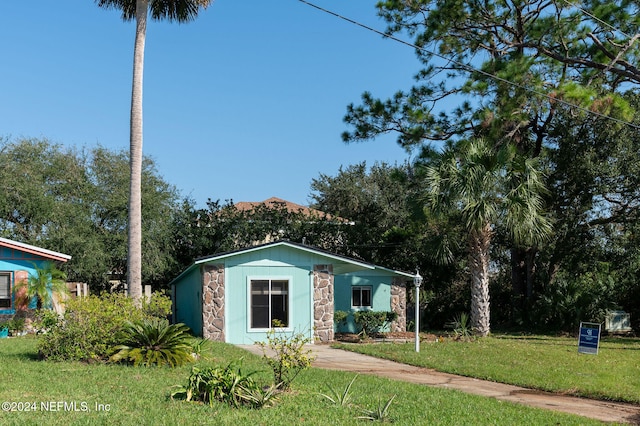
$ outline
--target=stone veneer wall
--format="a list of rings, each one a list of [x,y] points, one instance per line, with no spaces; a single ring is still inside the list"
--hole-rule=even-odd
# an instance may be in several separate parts
[[[399,277],[393,279],[391,287],[391,310],[397,313],[398,317],[396,321],[392,322],[391,327],[391,332],[406,332],[406,309],[407,305],[406,284],[404,280]]]
[[[225,294],[224,265],[204,265],[202,271],[202,315],[203,337],[211,340],[225,342],[224,325],[224,301]]]
[[[332,341],[334,337],[334,278],[332,265],[314,265],[313,278],[314,334],[314,338],[322,342]]]

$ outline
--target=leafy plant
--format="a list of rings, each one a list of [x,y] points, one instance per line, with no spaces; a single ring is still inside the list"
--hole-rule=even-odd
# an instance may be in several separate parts
[[[171,393],[171,399],[182,398],[188,401],[198,401],[213,405],[215,401],[224,402],[235,408],[244,405],[258,408],[276,402],[277,387],[273,386],[264,390],[250,377],[256,372],[243,373],[241,369],[242,358],[237,362],[231,362],[225,367],[211,367],[201,368],[193,367],[186,386],[175,386],[176,390]]]
[[[164,319],[153,318],[132,322],[127,322],[124,327],[118,334],[117,338],[121,343],[111,350],[115,353],[110,357],[110,361],[115,362],[125,361],[131,363],[135,366],[167,365],[174,367],[193,361],[192,352],[192,347],[189,342],[189,328],[183,324],[170,324]]]
[[[211,341],[205,338],[195,338],[193,342],[191,343],[192,353],[193,358],[197,360],[203,358],[205,358],[203,354],[206,350],[211,345]]]
[[[324,394],[319,394],[330,401],[334,404],[342,406],[346,406],[350,404],[352,397],[350,391],[353,384],[358,375],[355,375],[349,383],[342,392],[336,391],[332,386],[328,384],[326,385],[330,391],[330,395]]]
[[[360,332],[364,338],[380,333],[388,324],[397,319],[397,313],[392,311],[356,311],[354,314],[354,320],[361,330]]]
[[[344,311],[339,310],[334,312],[334,324],[337,326],[346,325],[349,313],[345,311]]]
[[[469,315],[463,312],[457,316],[452,319],[446,326],[453,329],[455,339],[464,341],[468,341],[472,340],[474,336],[473,329],[470,325]]]
[[[52,300],[52,294],[68,294],[69,291],[66,285],[66,274],[57,268],[53,262],[47,261],[39,265],[32,262],[35,272],[29,275],[27,280],[19,282],[14,288],[14,293],[17,294],[21,293],[22,289],[26,289],[24,294],[26,304],[35,297],[36,299],[36,308],[39,310],[50,307]]]
[[[291,383],[300,372],[309,367],[315,358],[312,354],[311,350],[305,350],[304,345],[310,343],[312,340],[300,333],[288,335],[283,331],[278,331],[272,329],[267,332],[267,342],[257,342],[263,352],[263,358],[267,361],[273,372],[275,385],[284,391],[289,389]]]
[[[14,316],[9,322],[9,331],[13,333],[20,333],[24,330],[25,326],[25,318],[21,317],[16,317]]]
[[[49,331],[38,341],[38,348],[41,356],[47,359],[59,361],[69,360],[88,361],[104,361],[108,360],[111,348],[121,343],[117,338],[118,333],[124,326],[127,321],[137,321],[146,318],[154,318],[146,311],[135,306],[132,299],[123,294],[113,293],[106,293],[99,296],[91,295],[87,297],[70,299],[66,301],[64,317],[59,318],[42,314],[41,318],[49,324]],[[166,316],[169,311],[161,312],[156,311],[158,315]]]
[[[363,416],[359,416],[358,419],[362,419],[374,421],[378,421],[382,422],[391,421],[391,419],[389,416],[389,409],[396,396],[397,395],[393,395],[384,405],[380,401],[377,407],[373,410],[369,410],[365,409],[362,410],[364,414]]]

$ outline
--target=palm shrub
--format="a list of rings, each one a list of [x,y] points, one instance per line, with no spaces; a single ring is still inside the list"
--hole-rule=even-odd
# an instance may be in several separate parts
[[[57,268],[53,262],[47,261],[40,265],[32,263],[35,273],[29,275],[27,280],[17,283],[13,290],[17,295],[24,289],[26,289],[24,296],[27,299],[23,301],[28,305],[29,301],[36,298],[36,310],[48,307],[52,304],[52,294],[68,294],[68,289],[66,285],[66,274]]]
[[[193,361],[192,351],[193,347],[190,343],[189,327],[181,323],[171,325],[166,319],[152,318],[133,322],[127,321],[122,330],[118,333],[117,338],[120,343],[112,349],[113,354],[109,360],[113,362],[128,362],[136,366],[167,365],[174,367]]]

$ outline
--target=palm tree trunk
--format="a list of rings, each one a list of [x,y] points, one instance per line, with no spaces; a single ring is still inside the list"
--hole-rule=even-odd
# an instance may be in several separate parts
[[[130,184],[129,207],[128,260],[128,285],[129,295],[137,304],[141,304],[142,290],[142,228],[141,195],[142,155],[143,137],[143,124],[142,103],[144,54],[147,18],[148,12],[148,0],[136,0],[136,35],[135,39],[133,73],[130,124]]]
[[[479,336],[487,336],[490,331],[490,312],[489,289],[489,262],[490,258],[491,226],[487,223],[482,229],[472,232],[470,239],[470,261],[471,277],[472,281],[471,286],[471,325]]]

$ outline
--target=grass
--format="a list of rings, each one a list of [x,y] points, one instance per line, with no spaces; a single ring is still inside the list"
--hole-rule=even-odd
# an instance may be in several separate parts
[[[317,425],[353,425],[364,421],[355,419],[365,410],[372,410],[395,395],[387,415],[399,425],[431,424],[446,425],[475,424],[587,425],[600,423],[585,418],[518,405],[450,390],[432,388],[365,375],[360,375],[350,388],[353,398],[351,406],[338,406],[320,395],[328,384],[343,389],[354,378],[352,373],[310,369],[301,373],[292,385],[292,391],[284,394],[276,406],[260,410],[230,408],[220,402],[210,406],[182,401],[172,401],[169,397],[173,385],[186,383],[191,366],[143,368],[119,365],[87,364],[74,362],[58,363],[36,360],[36,338],[0,339],[0,402],[37,403],[37,410],[29,412],[0,412],[0,425],[123,425],[146,424],[169,425],[284,425],[294,424]],[[261,370],[254,378],[267,384],[272,378],[272,372],[261,358],[231,345],[214,342],[206,351],[207,360],[198,361],[196,365],[227,365],[231,360],[244,357],[243,371]],[[74,402],[79,410],[86,406],[87,411],[60,410],[55,412],[42,411],[41,404],[49,402],[67,402],[69,409]]]
[[[460,342],[446,339],[440,342],[422,342],[420,353],[415,353],[415,344],[379,344],[335,345],[341,348],[417,366],[432,368],[440,371],[531,388],[599,399],[640,403],[640,339],[606,338],[601,341],[599,353],[595,355],[577,353],[577,338],[542,336],[496,335],[470,342]]]

